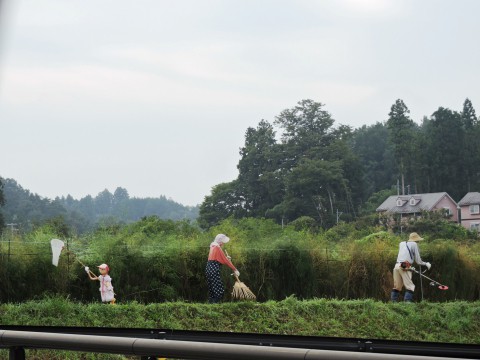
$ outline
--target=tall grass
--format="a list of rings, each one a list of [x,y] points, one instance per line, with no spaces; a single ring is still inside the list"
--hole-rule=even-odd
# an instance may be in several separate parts
[[[259,301],[280,300],[293,295],[300,299],[324,298],[347,299],[371,299],[387,301],[392,287],[392,271],[396,258],[399,242],[406,236],[399,236],[377,227],[359,227],[355,224],[342,224],[325,232],[316,233],[278,225],[269,220],[249,219],[236,220],[228,219],[206,233],[189,223],[168,221],[152,217],[127,226],[105,228],[86,236],[64,239],[68,251],[63,251],[58,267],[51,265],[50,240],[58,236],[47,226],[21,237],[9,238],[10,234],[4,234],[0,250],[0,302],[16,302],[40,298],[46,294],[57,295],[84,302],[100,301],[98,283],[89,280],[80,262],[87,264],[96,273],[96,266],[102,263],[109,264],[117,299],[120,303],[132,301],[151,303],[170,301],[205,302],[207,298],[207,289],[204,271],[210,243],[217,233],[226,233],[232,240],[225,247],[241,274],[241,278],[257,296]],[[480,247],[474,239],[442,239],[427,233],[427,239],[419,244],[423,260],[432,262],[432,268],[426,275],[450,287],[449,291],[442,291],[413,275],[417,287],[416,298],[442,302],[456,300],[478,300],[480,279]],[[222,270],[223,281],[227,286],[226,300],[234,282],[230,269],[224,266]],[[442,231],[446,233],[465,233],[458,231]],[[10,257],[7,247],[10,241]]]

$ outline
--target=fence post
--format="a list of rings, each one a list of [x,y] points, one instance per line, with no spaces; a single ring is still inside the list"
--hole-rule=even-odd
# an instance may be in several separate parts
[[[9,354],[9,360],[25,360],[25,351],[23,347],[10,347]]]

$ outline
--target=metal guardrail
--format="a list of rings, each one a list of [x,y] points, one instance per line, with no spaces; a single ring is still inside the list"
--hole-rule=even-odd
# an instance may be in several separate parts
[[[320,350],[293,348],[213,343],[155,339],[145,339],[125,337],[52,333],[6,330],[0,330],[0,344],[12,348],[10,355],[10,360],[25,359],[24,354],[20,353],[18,348],[29,347],[87,352],[120,354],[127,355],[149,356],[153,354],[157,356],[187,359],[209,360],[217,359],[242,360],[246,359],[267,360],[353,360],[376,360],[385,359],[385,354],[363,353],[342,351]],[[430,357],[407,355],[389,355],[388,359],[399,360],[445,360],[453,358],[440,357]]]
[[[143,359],[156,356],[167,356],[188,359],[244,359],[249,356],[258,359],[279,359],[279,354],[289,354],[287,358],[296,359],[301,353],[307,359],[337,359],[341,356],[346,359],[374,359],[378,356],[382,357],[401,356],[409,360],[417,358],[425,359],[480,359],[480,345],[380,340],[306,336],[275,335],[197,331],[125,328],[22,326],[0,326],[1,335],[0,347],[10,347],[11,359],[25,360],[23,348],[45,348],[46,335],[48,335],[50,349],[60,349],[73,351],[119,353],[111,350],[122,350],[121,354],[142,356]],[[149,351],[155,347],[155,352],[142,352],[124,353],[124,349],[117,346],[119,342],[130,347],[142,345],[144,340],[149,340]],[[194,351],[197,355],[181,353],[187,348]],[[87,339],[83,336],[90,336],[89,340],[78,343],[79,339]],[[38,337],[42,341],[28,341]],[[216,345],[229,345],[225,348],[220,348]],[[100,347],[88,348],[96,343]],[[224,354],[224,357],[218,357],[214,354]],[[240,354],[239,351],[248,351]],[[61,342],[55,342],[61,338]]]

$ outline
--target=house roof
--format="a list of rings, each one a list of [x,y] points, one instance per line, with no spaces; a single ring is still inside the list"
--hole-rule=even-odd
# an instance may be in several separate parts
[[[458,202],[459,206],[462,206],[476,204],[480,204],[480,193],[478,192],[469,192]]]
[[[409,195],[393,195],[388,197],[376,210],[378,212],[383,212],[383,211],[395,213],[417,213],[423,211],[431,211],[437,204],[441,200],[446,196],[456,205],[455,201],[445,192],[441,192],[439,193],[413,194]],[[397,206],[397,200],[402,200],[402,206]],[[410,202],[411,198],[415,200],[415,205],[411,205]]]

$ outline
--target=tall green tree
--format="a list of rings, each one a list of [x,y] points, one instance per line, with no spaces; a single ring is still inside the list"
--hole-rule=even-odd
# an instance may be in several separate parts
[[[470,130],[474,128],[478,123],[478,121],[475,110],[471,101],[467,98],[466,99],[463,105],[463,109],[461,113],[461,116],[463,124],[466,130]]]
[[[323,151],[335,140],[335,132],[333,128],[334,121],[329,113],[323,109],[324,105],[309,99],[299,101],[295,107],[284,110],[276,117],[274,124],[278,126],[282,129],[281,140],[284,145],[284,163],[283,167],[290,171],[303,157],[322,157]]]
[[[358,159],[354,156],[349,145],[352,134],[351,128],[347,126],[334,127],[334,120],[321,103],[310,100],[301,100],[295,107],[283,111],[276,117],[275,124],[279,126],[282,131],[281,137],[283,159],[280,172],[285,175],[286,189],[285,196],[281,204],[277,208],[289,222],[301,216],[311,216],[324,226],[332,225],[331,219],[338,208],[343,212],[355,213],[355,206],[352,199],[361,198],[362,186],[362,175]],[[358,192],[352,193],[352,183]]]
[[[128,191],[124,188],[120,187],[117,187],[113,194],[112,203],[114,206],[125,202],[129,200],[130,198]]]
[[[409,174],[414,174],[414,166],[412,162],[414,158],[415,149],[413,147],[415,136],[415,123],[409,117],[410,110],[401,99],[397,99],[394,105],[392,105],[387,122],[387,126],[389,131],[389,140],[393,151],[397,172],[401,179],[402,194],[405,190],[405,177]],[[410,182],[414,180],[409,178]]]
[[[357,155],[363,168],[363,177],[364,191],[367,196],[385,189],[389,189],[395,184],[397,179],[396,174],[396,169],[391,145],[388,141],[389,135],[389,131],[386,124],[378,122],[369,126],[365,125],[355,130],[352,138],[351,145],[353,153]]]
[[[284,193],[283,177],[278,170],[282,159],[281,148],[277,143],[275,137],[275,132],[272,125],[263,119],[258,125],[256,129],[252,128],[248,128],[245,135],[245,144],[240,150],[240,154],[241,158],[237,166],[239,171],[238,180],[238,187],[242,194],[245,200],[244,208],[247,215],[254,217],[265,217],[266,212],[280,202]]]
[[[465,133],[465,140],[463,156],[463,161],[465,169],[465,182],[466,190],[470,192],[473,189],[479,190],[480,186],[480,181],[479,177],[480,173],[480,143],[479,139],[480,131],[480,125],[476,115],[476,113],[471,101],[467,98],[464,102],[461,117]]]
[[[94,198],[95,208],[97,215],[101,216],[110,215],[112,210],[113,200],[113,194],[112,194],[107,190],[109,189],[106,189],[101,192]]]
[[[466,193],[467,189],[464,179],[466,175],[463,162],[464,142],[464,138],[465,134],[460,113],[441,107],[433,113],[430,120],[425,125],[426,143],[426,158],[429,162],[428,184],[429,182],[428,192],[441,192],[445,191],[451,195],[457,201]]]

